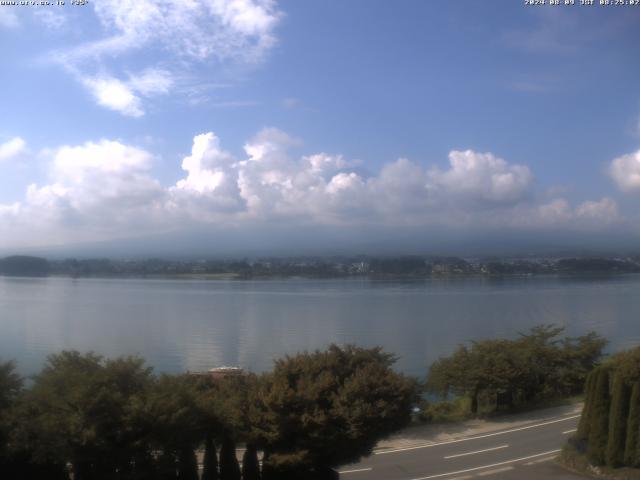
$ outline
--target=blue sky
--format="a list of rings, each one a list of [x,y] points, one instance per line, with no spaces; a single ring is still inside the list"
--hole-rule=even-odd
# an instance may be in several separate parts
[[[256,0],[195,0],[191,2],[98,0],[83,6],[0,6],[0,38],[2,42],[0,155],[0,248],[61,245],[201,230],[254,236],[261,228],[395,231],[404,228],[464,235],[505,231],[583,235],[616,233],[631,238],[637,237],[640,184],[640,56],[640,7],[526,6],[521,2],[462,2],[384,1],[315,2]]]

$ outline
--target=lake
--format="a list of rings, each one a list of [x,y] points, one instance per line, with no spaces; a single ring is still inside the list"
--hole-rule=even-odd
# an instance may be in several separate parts
[[[593,329],[611,341],[610,351],[640,345],[640,275],[607,277],[569,278],[551,277],[422,279],[418,280],[336,279],[220,280],[21,278],[0,277],[0,359],[16,359],[20,372],[27,375],[39,370],[48,354],[65,349],[92,350],[105,355],[140,354],[159,372],[197,371],[223,365],[238,365],[256,372],[271,368],[272,360],[284,354],[324,347],[330,343],[353,343],[363,346],[380,345],[398,356],[397,369],[423,378],[431,361],[451,352],[460,342],[491,337],[510,337],[541,323],[565,326],[568,334],[580,335]]]

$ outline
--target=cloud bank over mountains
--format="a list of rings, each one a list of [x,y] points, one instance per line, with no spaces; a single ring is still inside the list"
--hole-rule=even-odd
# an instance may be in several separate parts
[[[561,232],[600,232],[613,226],[624,228],[629,224],[612,198],[590,199],[576,205],[559,195],[549,198],[538,191],[531,168],[501,158],[489,152],[451,150],[446,166],[425,165],[403,158],[387,163],[375,174],[367,174],[359,163],[337,155],[322,152],[298,156],[292,152],[300,149],[300,141],[275,128],[265,128],[245,143],[243,156],[237,157],[226,150],[214,132],[194,136],[190,153],[182,159],[183,176],[171,185],[164,185],[153,175],[154,163],[159,159],[153,152],[115,140],[101,140],[73,146],[64,145],[39,153],[47,162],[48,181],[41,185],[31,183],[20,201],[0,205],[0,229],[6,233],[0,241],[0,247],[33,246],[104,240],[157,234],[195,227],[230,228],[242,235],[243,230],[259,231],[261,227],[292,231],[306,228],[329,227],[351,231],[371,227],[389,229],[409,227],[435,231],[450,228],[471,232],[479,230],[508,231],[555,229]],[[612,178],[622,192],[640,191],[640,155],[640,151],[613,159],[609,169]],[[16,138],[0,145],[0,158],[8,158],[27,149],[24,139]]]

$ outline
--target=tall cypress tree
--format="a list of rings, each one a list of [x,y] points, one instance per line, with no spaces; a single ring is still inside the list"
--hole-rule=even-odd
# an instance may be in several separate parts
[[[577,432],[577,437],[582,440],[588,439],[589,433],[589,428],[591,423],[590,414],[592,410],[592,406],[595,393],[595,382],[594,380],[598,373],[599,369],[598,367],[588,374],[585,386],[585,398],[584,405]]]
[[[624,454],[624,464],[628,466],[636,467],[640,465],[638,454],[640,447],[639,441],[640,433],[640,382],[636,382],[632,385],[626,432],[626,442]]]
[[[631,395],[630,388],[622,375],[614,373],[609,420],[608,442],[606,453],[606,461],[609,466],[616,467],[622,466],[624,462],[624,458],[626,438],[626,431],[628,420],[630,396]]]
[[[165,450],[160,455],[157,459],[156,464],[157,479],[161,480],[176,480],[176,460],[175,456],[171,451]]]
[[[198,475],[198,470],[197,459],[194,450],[190,447],[186,446],[181,448],[178,457],[178,474],[177,476],[178,480],[199,480]]]
[[[220,480],[241,480],[241,474],[239,464],[236,456],[235,443],[229,436],[226,436],[223,441],[220,454]]]
[[[205,442],[205,449],[203,461],[203,471],[201,480],[219,480],[218,469],[218,464],[216,448],[211,436],[212,435],[207,435]]]
[[[261,474],[262,480],[276,480],[276,475],[272,466],[270,463],[269,458],[270,455],[268,450],[264,450],[263,453],[262,467]]]
[[[248,444],[243,457],[243,463],[242,474],[243,480],[260,480],[260,471],[259,464],[256,447],[252,444]]]
[[[610,395],[609,391],[610,373],[608,368],[604,367],[600,367],[594,380],[595,386],[594,394],[591,400],[592,404],[589,416],[590,422],[588,440],[587,454],[590,460],[598,465],[603,465],[606,461],[606,454],[608,439],[610,404]]]

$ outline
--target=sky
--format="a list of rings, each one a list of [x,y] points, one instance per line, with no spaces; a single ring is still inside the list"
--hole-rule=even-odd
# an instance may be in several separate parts
[[[528,6],[519,1],[449,2],[358,0],[328,2],[257,0],[95,0],[79,6],[67,0],[64,5],[0,5],[0,252],[65,249],[70,252],[92,244],[93,251],[212,255],[248,252],[345,252],[444,253],[450,246],[473,253],[486,248],[529,251],[538,248],[634,248],[640,236],[640,5],[608,6],[554,5]]]

